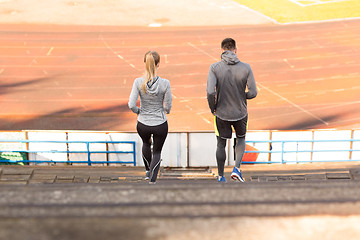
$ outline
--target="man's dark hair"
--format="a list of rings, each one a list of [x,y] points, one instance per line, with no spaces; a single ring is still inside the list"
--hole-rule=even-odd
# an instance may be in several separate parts
[[[222,41],[221,46],[221,48],[224,50],[228,50],[233,51],[236,47],[236,43],[234,39],[230,38],[226,38]]]

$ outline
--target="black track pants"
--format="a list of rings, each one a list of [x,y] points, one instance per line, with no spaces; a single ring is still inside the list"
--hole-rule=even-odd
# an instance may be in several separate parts
[[[148,126],[138,122],[137,125],[137,131],[143,142],[142,151],[143,160],[147,171],[150,171],[150,181],[155,182],[157,178],[158,172],[160,168],[161,154],[162,148],[166,139],[168,132],[168,123],[166,122],[160,125],[156,126]],[[151,144],[153,144],[153,148],[151,152]]]

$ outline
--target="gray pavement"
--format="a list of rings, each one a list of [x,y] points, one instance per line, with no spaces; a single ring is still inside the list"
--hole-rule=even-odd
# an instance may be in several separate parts
[[[195,168],[189,169],[163,168],[157,184],[152,186],[143,180],[144,171],[142,167],[36,166],[0,166],[0,239],[200,239],[241,238],[256,239],[360,239],[360,229],[358,225],[360,218],[360,163],[317,163],[311,164],[277,165],[244,165],[242,169],[247,183],[234,183],[229,180],[231,168],[226,168],[227,184],[217,184],[215,176],[216,168]]]
[[[144,167],[118,166],[120,167],[108,166],[70,166],[57,164],[53,166],[39,165],[17,166],[19,165],[0,165],[0,185],[22,185],[48,183],[46,184],[75,183],[131,183],[135,182],[144,183]],[[345,162],[341,163],[317,163],[281,165],[282,164],[256,165],[243,165],[242,168],[244,176],[247,182],[270,182],[305,181],[348,180],[346,181],[360,180],[360,164],[356,162]],[[158,184],[170,182],[177,180],[187,180],[216,182],[217,167],[180,168],[169,168],[161,168]],[[233,168],[228,166],[225,170],[226,179],[230,180],[230,174]]]

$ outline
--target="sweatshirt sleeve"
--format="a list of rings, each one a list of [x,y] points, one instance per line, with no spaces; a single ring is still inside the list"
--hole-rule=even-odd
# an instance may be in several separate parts
[[[249,73],[247,81],[247,84],[248,92],[246,92],[246,98],[249,99],[255,98],[257,95],[257,89],[255,81],[251,67],[249,65]]]
[[[135,104],[137,104],[137,100],[139,95],[139,89],[137,87],[136,80],[135,80],[133,85],[131,93],[129,99],[128,105],[131,110],[135,113],[138,114],[140,113],[140,108]]]
[[[211,110],[211,113],[215,113],[216,107],[216,89],[217,79],[213,69],[213,65],[211,65],[209,71],[207,81],[207,98],[210,110]]]
[[[169,81],[168,84],[167,88],[165,92],[164,101],[164,109],[167,114],[169,114],[171,110],[172,106],[172,97],[170,83]]]

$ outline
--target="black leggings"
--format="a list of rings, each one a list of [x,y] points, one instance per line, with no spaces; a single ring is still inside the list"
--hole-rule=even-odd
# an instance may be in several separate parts
[[[157,178],[158,172],[160,168],[161,154],[162,148],[166,139],[168,132],[168,125],[167,121],[162,124],[157,126],[148,126],[143,124],[139,122],[137,124],[137,131],[143,142],[142,150],[142,154],[145,167],[147,171],[150,171],[150,181],[155,182]],[[153,142],[153,148],[151,152],[151,145]],[[152,136],[152,141],[150,140]]]

